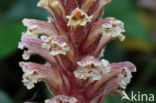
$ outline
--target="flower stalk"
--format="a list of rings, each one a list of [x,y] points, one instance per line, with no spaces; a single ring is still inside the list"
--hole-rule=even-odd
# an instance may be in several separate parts
[[[22,34],[22,38],[18,48],[23,49],[28,48],[24,51],[23,58],[24,60],[28,60],[31,55],[39,55],[46,60],[46,64],[41,64],[30,62],[20,62],[19,64],[22,69],[24,73],[22,82],[28,89],[32,89],[37,82],[44,81],[48,84],[49,90],[56,96],[53,98],[45,101],[45,103],[102,103],[107,96],[111,94],[117,94],[122,95],[127,85],[130,81],[132,77],[131,73],[136,71],[136,67],[131,63],[129,62],[111,63],[108,60],[102,59],[103,60],[97,59],[102,56],[99,54],[103,53],[103,49],[110,40],[117,39],[124,41],[125,37],[123,34],[125,31],[123,22],[112,17],[104,18],[106,19],[101,20],[101,16],[104,8],[112,1],[110,0],[40,0],[37,6],[41,7],[49,12],[51,16],[48,21],[42,21],[31,19],[24,19],[23,24],[27,27],[27,31]]]

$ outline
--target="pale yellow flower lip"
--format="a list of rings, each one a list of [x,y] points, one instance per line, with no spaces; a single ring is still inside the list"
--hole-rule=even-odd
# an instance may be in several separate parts
[[[78,65],[76,70],[74,72],[76,78],[85,80],[89,78],[93,79],[94,80],[99,80],[102,76],[103,75],[107,73],[109,73],[110,69],[111,69],[108,61],[103,59],[100,61],[91,56],[89,56],[82,59],[82,60],[77,62]]]
[[[92,16],[88,16],[84,11],[79,8],[75,8],[77,9],[73,10],[70,16],[66,16],[66,17],[68,20],[67,26],[77,27],[78,26],[84,26],[89,22],[91,22]]]
[[[50,50],[50,54],[54,56],[59,54],[66,55],[69,50],[70,50],[70,46],[64,41],[62,41],[64,40],[60,38],[62,37],[57,36],[59,37],[53,36],[54,37],[41,36],[41,40],[43,41],[42,46],[42,48],[47,48],[45,49]]]

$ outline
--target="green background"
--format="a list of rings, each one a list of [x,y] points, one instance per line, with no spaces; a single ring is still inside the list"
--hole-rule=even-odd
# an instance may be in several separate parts
[[[116,62],[123,61],[127,60],[132,62],[136,65],[137,69],[137,73],[134,73],[132,81],[128,86],[126,90],[128,94],[132,91],[139,91],[142,93],[152,94],[156,94],[156,81],[155,83],[156,75],[156,16],[156,10],[150,8],[146,8],[139,5],[136,0],[112,0],[112,3],[106,7],[104,13],[103,18],[111,16],[123,21],[125,24],[126,33],[125,34],[127,38],[124,42],[120,43],[117,39],[107,44],[104,58],[108,59],[112,62]],[[21,33],[27,29],[22,25],[21,20],[24,18],[30,18],[43,20],[47,20],[48,14],[47,12],[40,8],[37,8],[36,3],[37,5],[38,0],[1,0],[0,3],[0,103],[20,103],[24,101],[33,101],[38,103],[45,101],[43,100],[52,96],[48,91],[45,84],[41,83],[37,84],[35,88],[31,90],[26,89],[21,82],[23,73],[21,69],[18,65],[18,62],[22,60],[21,56],[23,51],[17,49],[18,42],[20,41]],[[128,103],[130,102],[125,100],[121,102],[121,96],[112,95],[105,99],[104,103]],[[35,57],[30,59],[38,62],[42,62],[39,57]],[[142,102],[135,102],[138,103],[144,103]]]

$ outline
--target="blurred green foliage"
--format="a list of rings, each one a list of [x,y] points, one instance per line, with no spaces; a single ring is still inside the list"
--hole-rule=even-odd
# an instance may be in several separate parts
[[[5,0],[4,2],[4,0],[0,3],[1,7],[0,20],[1,23],[0,28],[0,57],[1,59],[5,57],[14,52],[17,50],[18,42],[20,41],[21,33],[24,32],[25,29],[22,23],[21,22],[23,18],[30,18],[43,19],[45,20],[48,15],[48,13],[42,9],[37,7],[36,5],[38,1],[36,0],[16,0],[16,2]],[[5,4],[11,3],[14,5],[10,5],[10,7],[8,7],[8,5]],[[3,12],[3,10],[5,11],[7,12]]]
[[[6,93],[2,91],[0,91],[0,103],[13,103],[13,101],[9,98],[11,97],[8,97]]]
[[[8,23],[3,23],[3,25],[0,25],[0,58],[6,57],[8,55],[17,49],[17,43],[18,43],[20,39],[20,35],[22,31],[23,30],[24,30],[23,26],[21,26],[22,24],[14,22],[6,22]]]

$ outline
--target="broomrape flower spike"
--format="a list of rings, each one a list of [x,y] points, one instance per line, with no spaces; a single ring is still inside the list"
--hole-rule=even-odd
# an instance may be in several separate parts
[[[100,59],[104,51],[105,46],[110,40],[115,39],[120,39],[120,41],[124,41],[125,37],[123,34],[125,31],[123,22],[112,17],[109,17],[102,20],[100,18],[104,8],[109,4],[111,0],[40,0],[37,7],[41,7],[49,12],[51,16],[48,21],[43,21],[32,19],[24,19],[22,22],[27,28],[26,32],[22,33],[22,37],[18,47],[21,49],[25,49],[23,55],[23,59],[27,60],[33,55],[39,55],[44,58],[46,62],[45,64],[41,64],[30,62],[20,62],[19,64],[23,71],[24,72],[22,81],[27,88],[30,89],[34,88],[36,83],[41,81],[45,81],[48,85],[49,89],[55,96],[54,98],[45,100],[45,103],[103,103],[104,100],[109,94],[116,93],[122,96],[126,87],[130,83],[132,76],[132,72],[136,72],[136,68],[131,62],[127,62],[111,63],[107,60],[103,59]]]

